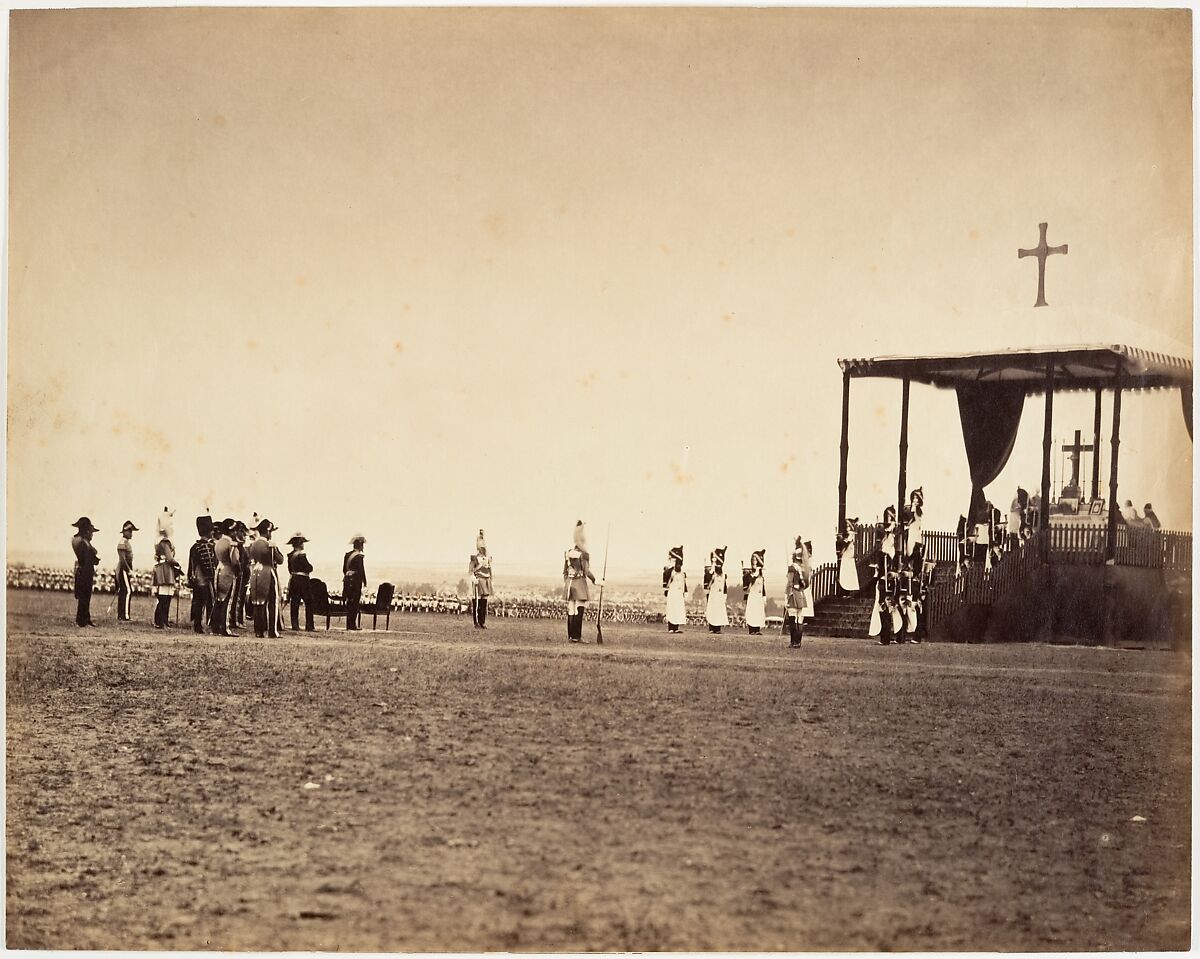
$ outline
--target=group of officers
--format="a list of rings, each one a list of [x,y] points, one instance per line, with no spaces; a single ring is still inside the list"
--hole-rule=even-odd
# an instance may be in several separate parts
[[[165,507],[157,518],[151,586],[155,601],[153,622],[156,629],[168,629],[170,602],[185,582],[191,593],[190,618],[194,632],[236,637],[249,613],[256,637],[278,638],[283,628],[281,570],[287,569],[292,630],[299,630],[299,606],[305,607],[305,629],[313,632],[314,600],[311,579],[313,567],[305,552],[306,537],[299,531],[286,541],[291,550],[285,557],[271,539],[278,528],[268,519],[255,515],[251,524],[229,517],[217,523],[208,513],[195,518],[198,537],[189,549],[186,572],[178,562],[173,537],[173,512]],[[90,607],[99,552],[92,540],[98,530],[86,515],[73,523],[74,595],[77,601],[76,626],[94,628]],[[343,595],[347,612],[347,630],[361,630],[361,600],[367,582],[364,557],[365,537],[355,535],[343,560]],[[118,621],[131,621],[133,561],[132,535],[140,529],[129,519],[123,525],[117,547],[116,596]]]

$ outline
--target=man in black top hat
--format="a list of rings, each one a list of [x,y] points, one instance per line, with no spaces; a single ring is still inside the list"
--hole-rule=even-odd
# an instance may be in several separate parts
[[[77,600],[77,612],[76,623],[78,627],[96,627],[90,616],[90,603],[93,589],[95,569],[99,561],[98,551],[91,541],[93,533],[98,531],[86,515],[73,523],[78,532],[72,537],[72,546],[76,559],[74,570],[74,595]]]
[[[131,536],[139,529],[128,519],[122,526],[122,537],[117,546],[118,558],[116,577],[116,592],[118,616],[118,621],[131,621],[131,602],[132,590],[131,579],[133,570]]]
[[[289,573],[288,593],[291,615],[291,629],[295,631],[299,630],[299,607],[303,602],[305,610],[305,631],[315,631],[310,584],[310,577],[314,569],[305,552],[304,545],[308,540],[302,533],[298,532],[287,541],[292,548],[286,559]]]
[[[191,615],[194,633],[205,633],[205,627],[211,620],[213,609],[213,588],[217,565],[213,537],[213,522],[211,516],[205,514],[196,518],[196,526],[199,537],[190,549],[187,576],[187,582],[192,592]]]

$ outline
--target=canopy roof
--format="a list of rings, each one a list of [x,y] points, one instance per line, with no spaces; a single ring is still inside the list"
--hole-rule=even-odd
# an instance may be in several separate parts
[[[884,377],[910,380],[942,388],[954,388],[967,383],[1011,383],[1024,385],[1029,393],[1044,392],[1048,365],[1054,364],[1054,391],[1089,390],[1114,387],[1119,369],[1122,389],[1192,388],[1192,362],[1188,360],[1124,345],[1057,346],[1045,349],[1012,349],[997,352],[935,355],[920,357],[839,358],[840,368],[852,377]]]

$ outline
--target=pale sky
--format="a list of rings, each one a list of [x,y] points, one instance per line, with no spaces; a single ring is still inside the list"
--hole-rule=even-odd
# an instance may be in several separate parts
[[[337,557],[360,530],[374,556],[403,561],[464,561],[482,525],[498,563],[557,573],[576,518],[588,520],[595,553],[611,521],[613,567],[652,568],[680,541],[694,570],[716,544],[738,560],[764,545],[774,566],[797,531],[813,538],[818,562],[833,558],[841,357],[1084,343],[1122,343],[1192,357],[1191,19],[1189,11],[655,9],[651,10],[217,9],[18,11],[11,14],[8,551],[59,549],[67,565],[72,520],[89,514],[106,549],[127,517],[147,531],[163,504],[177,508],[177,543],[190,541],[194,515],[268,515],[287,533],[304,530],[315,558]],[[1137,394],[1124,402],[1121,496],[1154,503],[1168,528],[1191,528],[1191,449],[1176,394]],[[971,494],[954,395],[913,386],[908,478],[926,491],[927,528],[951,529]],[[895,497],[899,382],[854,382],[848,511],[872,519]],[[1003,509],[1017,484],[1039,484],[1042,399],[1031,398],[1010,467],[987,492]],[[1047,262],[1047,308],[1033,309],[1038,267],[1015,250],[1037,245],[1039,221],[1071,252]],[[1055,437],[1092,430],[1091,396],[1058,400]],[[149,564],[151,534],[141,534],[139,565]]]

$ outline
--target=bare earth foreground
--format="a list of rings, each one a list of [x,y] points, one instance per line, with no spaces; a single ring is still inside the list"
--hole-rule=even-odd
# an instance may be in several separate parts
[[[69,595],[9,591],[7,658],[7,935],[9,947],[349,950],[908,950],[1183,949],[1189,947],[1190,659],[1178,654],[1050,647],[959,646],[879,647],[846,640],[808,640],[798,654],[773,637],[666,635],[649,627],[605,627],[605,645],[567,646],[561,622],[498,621],[483,634],[458,617],[399,616],[391,632],[292,634],[274,642],[155,632],[146,623],[75,630]]]

